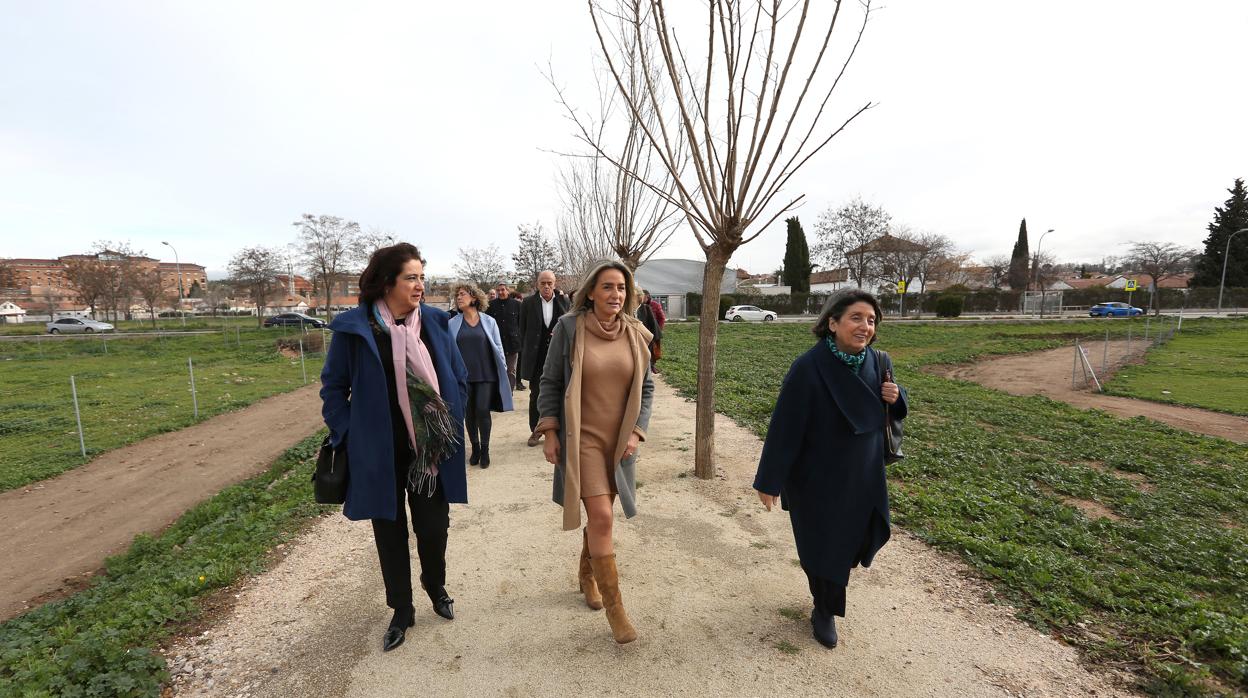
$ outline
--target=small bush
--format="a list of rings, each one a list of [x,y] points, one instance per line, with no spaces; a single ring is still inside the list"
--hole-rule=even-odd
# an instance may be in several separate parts
[[[950,317],[955,318],[961,315],[963,308],[963,296],[954,294],[949,294],[938,297],[936,304],[936,313],[938,317]]]

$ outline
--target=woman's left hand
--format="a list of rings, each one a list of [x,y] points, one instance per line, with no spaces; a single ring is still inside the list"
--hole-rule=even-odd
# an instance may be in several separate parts
[[[882,384],[881,393],[882,399],[887,403],[891,405],[896,403],[900,395],[900,390],[897,384],[890,382],[885,382]]]
[[[640,437],[636,432],[632,432],[629,437],[624,452],[624,457],[627,458],[633,456],[637,453],[640,441]]]

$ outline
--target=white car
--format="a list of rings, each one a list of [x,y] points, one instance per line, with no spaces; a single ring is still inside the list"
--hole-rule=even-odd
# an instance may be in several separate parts
[[[112,324],[98,321],[88,318],[65,317],[46,323],[46,331],[51,334],[57,334],[105,332],[113,331],[115,329]]]
[[[768,322],[776,320],[777,316],[776,312],[759,308],[751,305],[730,306],[725,313],[725,319],[732,322],[755,321],[759,321]]]

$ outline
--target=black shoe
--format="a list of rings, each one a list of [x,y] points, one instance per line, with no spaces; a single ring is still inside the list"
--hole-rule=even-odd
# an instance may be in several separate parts
[[[483,470],[487,468],[491,465],[489,450],[488,448],[483,448],[480,458],[480,466]]]
[[[414,626],[414,608],[410,606],[406,609],[396,610],[391,622],[383,638],[383,651],[387,652],[396,648],[404,643],[406,628]]]
[[[821,644],[830,649],[836,647],[838,643],[838,637],[835,625],[834,616],[830,614],[825,616],[816,610],[812,610],[811,621],[814,638]]]
[[[433,609],[438,616],[448,620],[454,620],[454,615],[453,606],[454,600],[449,597],[443,587],[436,596],[431,595]]]
[[[480,462],[480,456],[476,446],[472,447],[471,455],[469,461],[470,465],[478,465]]]

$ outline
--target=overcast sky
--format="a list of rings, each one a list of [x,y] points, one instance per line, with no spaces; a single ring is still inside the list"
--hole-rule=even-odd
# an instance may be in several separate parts
[[[162,239],[176,245],[181,259],[222,271],[232,253],[244,245],[289,243],[300,213],[332,213],[392,231],[422,247],[433,274],[449,274],[458,246],[496,243],[510,254],[518,223],[541,221],[551,231],[560,209],[552,150],[572,148],[571,131],[539,69],[550,59],[559,80],[577,92],[590,84],[594,44],[585,5],[569,0],[458,3],[308,2],[77,2],[0,0],[0,257],[51,257],[83,251],[97,240],[124,240],[154,256],[173,261]],[[812,240],[818,214],[859,195],[915,229],[943,233],[977,257],[1008,253],[1024,216],[1033,237],[1053,227],[1043,246],[1067,262],[1122,254],[1133,240],[1165,240],[1199,248],[1210,218],[1236,177],[1248,177],[1248,90],[1244,90],[1248,5],[1244,0],[1002,2],[998,0],[891,0],[874,15],[836,106],[841,115],[867,101],[878,102],[793,180],[786,191],[808,199],[798,212]],[[782,221],[736,254],[732,263],[755,272],[774,270],[784,253]],[[701,258],[691,234],[682,227],[659,257]]]

